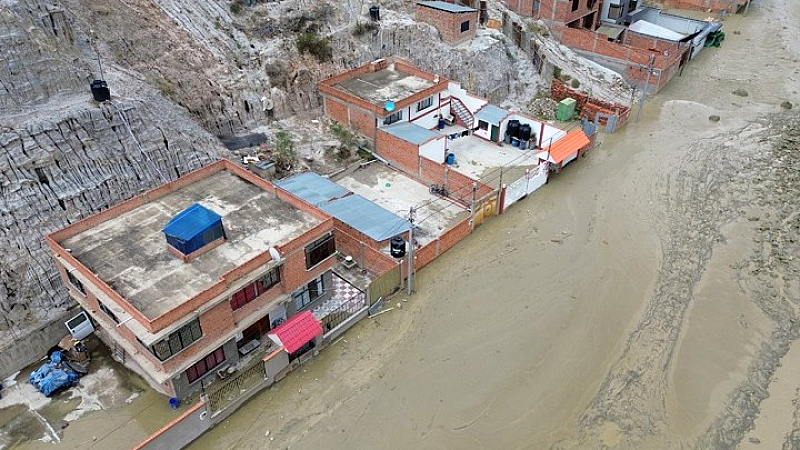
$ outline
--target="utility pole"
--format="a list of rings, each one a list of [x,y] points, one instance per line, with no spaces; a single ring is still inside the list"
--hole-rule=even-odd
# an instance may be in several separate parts
[[[412,206],[409,212],[409,221],[411,225],[409,232],[409,242],[408,263],[407,286],[407,291],[408,295],[411,295],[413,290],[413,283],[414,261],[414,242],[413,238],[414,220],[414,207]]]
[[[638,110],[636,122],[639,123],[641,115],[644,104],[646,94],[649,87],[649,81],[654,67],[655,55],[651,53],[649,63],[647,68],[647,72],[646,76],[645,85],[641,93],[639,110]]]

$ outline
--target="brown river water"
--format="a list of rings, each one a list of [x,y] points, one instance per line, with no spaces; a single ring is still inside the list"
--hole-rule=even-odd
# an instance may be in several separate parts
[[[471,236],[419,273],[414,296],[398,295],[391,301],[403,307],[360,323],[308,364],[250,401],[231,417],[188,447],[192,450],[303,449],[579,449],[800,448],[800,414],[796,406],[800,384],[800,351],[793,342],[800,334],[800,290],[795,242],[798,218],[797,184],[788,183],[776,166],[800,171],[797,145],[780,156],[770,152],[774,142],[800,108],[800,1],[760,0],[747,15],[725,18],[726,39],[720,49],[705,49],[662,93],[646,104],[640,123],[631,122],[616,134],[604,135],[602,145],[552,178],[549,184],[476,230]],[[143,413],[136,399],[126,411],[91,412],[69,426],[61,442],[30,441],[17,444],[14,449],[126,449],[159,419]],[[91,435],[117,429],[117,440],[93,441]],[[779,106],[786,99],[797,105],[790,112]]]

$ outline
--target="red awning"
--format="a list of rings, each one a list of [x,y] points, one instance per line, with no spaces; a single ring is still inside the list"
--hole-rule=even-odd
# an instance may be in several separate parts
[[[271,331],[270,335],[276,336],[288,353],[294,353],[307,343],[323,332],[320,322],[314,317],[311,311],[304,311],[295,315]]]
[[[584,147],[590,144],[589,138],[586,135],[579,127],[569,132],[564,137],[553,143],[549,151],[550,156],[553,162],[560,163]]]

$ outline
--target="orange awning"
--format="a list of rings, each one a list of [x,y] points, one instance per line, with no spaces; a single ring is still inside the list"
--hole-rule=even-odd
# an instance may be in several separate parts
[[[549,150],[549,154],[552,161],[557,164],[562,162],[570,156],[586,146],[591,142],[582,129],[577,128],[568,132],[564,137],[552,144]]]

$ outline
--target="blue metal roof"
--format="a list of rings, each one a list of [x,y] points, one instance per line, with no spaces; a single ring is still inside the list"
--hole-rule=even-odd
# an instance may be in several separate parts
[[[210,227],[221,221],[221,216],[198,203],[195,203],[179,213],[170,220],[165,226],[162,231],[167,235],[184,241],[188,241],[202,233]]]
[[[424,1],[416,2],[421,5],[434,8],[450,12],[456,13],[469,12],[473,12],[477,11],[476,9],[464,6],[436,0],[438,1]]]
[[[430,140],[441,136],[441,135],[418,125],[408,122],[399,122],[381,129],[397,137],[415,145],[419,145]]]
[[[282,180],[275,181],[276,185],[296,195],[306,201],[316,206],[320,206],[321,204],[330,200],[348,195],[350,191],[330,180],[312,172],[304,172]]]
[[[408,231],[411,224],[406,220],[378,205],[359,195],[354,194],[321,205],[320,208],[348,225],[361,232],[378,242],[386,240],[398,234]]]
[[[475,118],[490,123],[495,124],[499,124],[501,120],[508,116],[509,111],[490,104],[487,104],[475,114]]]
[[[305,172],[286,179],[274,182],[280,187],[317,206],[324,211],[374,240],[380,242],[409,230],[411,225],[408,221],[371,201],[359,195],[354,194],[348,190],[332,181],[312,172]]]

